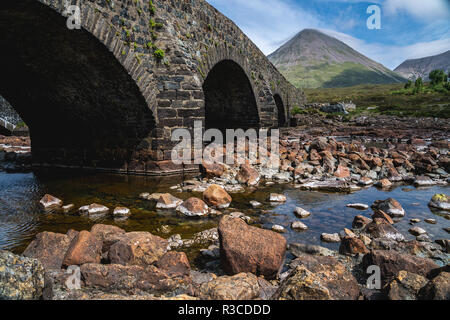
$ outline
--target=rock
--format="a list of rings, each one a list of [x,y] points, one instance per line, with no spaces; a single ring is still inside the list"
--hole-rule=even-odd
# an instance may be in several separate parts
[[[243,184],[247,184],[249,186],[254,186],[258,184],[260,179],[260,177],[259,173],[255,169],[250,166],[246,164],[245,164],[243,165],[242,165],[239,172],[236,177],[236,179],[239,183]]]
[[[46,212],[50,212],[61,208],[63,204],[62,200],[59,199],[49,194],[47,194],[43,196],[43,197],[39,202],[39,204],[42,210]]]
[[[240,219],[224,216],[220,221],[218,230],[219,234],[222,266],[225,272],[229,274],[235,274],[243,272],[250,272],[259,275],[264,275],[267,280],[276,277],[284,259],[286,248],[286,241],[284,237],[274,232],[250,226]]]
[[[169,274],[163,270],[153,266],[144,267],[135,265],[130,266],[126,266],[115,264],[104,265],[100,264],[85,264],[81,266],[81,273],[85,287],[102,288],[102,291],[133,290],[141,290],[153,293],[164,293],[177,291],[177,293],[192,293],[191,282],[190,277],[183,276],[177,277]]]
[[[182,276],[186,276],[190,275],[191,270],[189,260],[184,252],[178,252],[172,251],[164,254],[157,262],[156,266],[161,269],[165,270],[169,274],[173,274]]]
[[[258,282],[260,289],[260,294],[259,299],[264,300],[270,300],[271,298],[278,288],[278,286],[273,284],[266,280],[262,278],[258,278]]]
[[[75,205],[74,204],[70,204],[68,205],[62,206],[62,208],[61,208],[63,213],[66,214],[67,214],[73,211],[75,207]]]
[[[376,218],[383,219],[390,224],[394,224],[394,222],[390,216],[381,210],[376,210],[372,216],[372,219],[378,219]]]
[[[420,290],[419,295],[420,299],[425,300],[450,300],[450,272],[441,272],[439,275],[430,281]]]
[[[303,219],[308,217],[312,214],[310,212],[302,208],[298,207],[296,207],[294,211],[294,213],[298,218]]]
[[[193,197],[191,197],[178,206],[176,210],[185,215],[185,216],[192,217],[204,216],[208,214],[209,209],[205,202],[200,199]]]
[[[450,211],[450,197],[444,194],[435,194],[429,203],[429,206],[436,209]]]
[[[109,208],[105,206],[98,204],[94,203],[88,206],[84,206],[79,208],[79,213],[82,215],[94,216],[98,216],[105,215],[109,213]]]
[[[349,237],[356,237],[355,233],[349,229],[348,228],[344,228],[339,234],[339,235],[341,239],[348,236]]]
[[[271,193],[268,200],[271,202],[277,202],[281,203],[282,202],[286,202],[287,200],[286,196],[285,196],[281,194]]]
[[[209,282],[201,284],[196,293],[196,296],[203,300],[249,300],[256,299],[260,294],[260,290],[257,277],[250,273],[240,273],[233,276],[225,276],[219,277]]]
[[[96,238],[93,234],[87,231],[81,231],[71,242],[63,260],[63,266],[80,265],[87,263],[100,263],[102,250],[102,242]]]
[[[233,212],[229,215],[234,218],[239,218],[247,222],[248,223],[252,222],[251,221],[251,217],[247,216],[244,213],[240,212]]]
[[[371,178],[367,177],[363,177],[359,180],[358,184],[362,186],[369,186],[373,184],[374,184],[374,182]],[[376,176],[376,173],[373,175]]]
[[[131,232],[126,234],[113,235],[107,238],[105,242],[109,241],[114,243],[110,245],[108,256],[109,259],[112,264],[131,265],[148,266],[153,264],[159,260],[167,251],[168,245],[168,241],[152,234],[148,232]]]
[[[443,249],[442,251],[446,253],[450,253],[450,240],[448,239],[439,239],[435,241],[435,242],[440,245]]]
[[[365,204],[355,203],[353,204],[347,204],[347,207],[352,208],[359,210],[368,210],[369,208],[369,206]]]
[[[432,186],[436,184],[432,179],[427,176],[420,176],[415,179],[413,184],[414,184],[415,187],[423,187]]]
[[[335,172],[334,171],[334,176],[336,176],[338,178],[346,178],[350,177],[350,170],[348,168],[341,165],[338,165],[338,166]]]
[[[420,242],[432,242],[431,238],[426,234],[422,234],[418,236],[416,236],[416,240]]]
[[[394,199],[390,198],[389,198],[385,200],[379,200],[375,201],[372,207],[375,210],[380,210],[386,213],[392,217],[403,217],[405,216],[405,212],[399,202]]]
[[[424,222],[430,224],[437,224],[437,221],[434,219],[425,219]]]
[[[305,256],[295,260],[299,264],[282,283],[272,298],[275,300],[356,300],[359,295],[359,289],[357,281],[346,267],[331,257],[319,257]]]
[[[113,216],[116,217],[127,217],[131,215],[131,210],[125,207],[116,207],[113,212]]]
[[[68,235],[49,232],[42,232],[37,234],[35,239],[31,242],[25,250],[22,255],[29,258],[34,258],[39,260],[42,264],[45,269],[61,269],[64,257],[71,243],[71,240]]]
[[[401,270],[398,274],[387,287],[389,300],[418,300],[418,296],[420,289],[426,285],[428,281],[425,277],[412,273]]]
[[[41,263],[36,259],[18,256],[4,250],[0,250],[0,300],[37,300],[41,298],[44,286],[44,269]]]
[[[419,219],[411,219],[410,222],[414,224],[419,223],[422,221]]]
[[[415,236],[419,236],[427,233],[426,230],[423,229],[419,227],[416,227],[409,229],[409,233],[410,233]]]
[[[322,233],[321,235],[321,239],[323,242],[334,243],[339,243],[341,240],[339,234],[337,233],[332,234]]]
[[[214,184],[207,188],[203,194],[203,200],[209,205],[220,209],[229,207],[232,201],[232,198],[221,186]]]
[[[342,254],[346,255],[365,254],[369,252],[363,241],[357,238],[349,236],[345,237],[341,239],[341,244],[339,249],[339,253]]]
[[[279,233],[285,233],[286,231],[286,230],[283,226],[277,225],[273,225],[271,229],[273,231]]]
[[[223,165],[222,164],[203,161],[201,166],[200,169],[204,177],[208,178],[206,179],[211,179],[217,177],[221,177],[224,173],[225,169]]]
[[[294,221],[293,223],[292,221],[291,228],[295,230],[300,230],[304,231],[308,229],[308,227],[303,223],[299,221]]]
[[[392,187],[392,183],[387,179],[383,179],[375,183],[375,187],[376,186],[380,187],[384,189],[388,189]]]
[[[372,265],[376,265],[380,267],[382,283],[388,283],[401,271],[405,271],[417,274],[424,277],[432,270],[439,267],[430,259],[397,252],[393,250],[374,250],[364,256],[363,260],[363,264],[366,268]]]
[[[364,232],[369,235],[373,238],[383,238],[388,240],[397,241],[404,241],[404,236],[395,228],[388,222],[384,219],[376,218],[363,229]]]
[[[372,222],[372,219],[362,216],[363,215],[358,215],[357,217],[356,215],[352,223],[352,227],[356,229],[360,229],[364,227],[371,222]]]
[[[125,234],[125,230],[122,229],[116,226],[100,224],[95,224],[91,229],[90,231],[92,235],[100,241],[102,242],[107,238],[112,235],[117,234]]]
[[[177,198],[172,195],[168,193],[164,193],[166,194],[162,194],[157,201],[156,208],[159,209],[174,209],[180,205],[183,201],[181,199]]]
[[[144,200],[154,201],[158,201],[161,196],[165,194],[161,193],[155,193],[151,194],[147,193],[141,193],[139,197]]]
[[[311,181],[300,185],[300,189],[305,190],[315,191],[334,192],[342,192],[346,193],[356,191],[361,189],[361,188],[349,183],[344,181],[332,180],[326,180],[324,181]]]
[[[321,246],[305,244],[297,243],[291,243],[288,247],[289,251],[296,257],[300,257],[306,254],[306,255],[325,256],[331,256],[335,255],[335,252],[327,248]]]
[[[260,202],[256,201],[250,201],[250,205],[254,208],[257,208],[262,206],[262,204]]]

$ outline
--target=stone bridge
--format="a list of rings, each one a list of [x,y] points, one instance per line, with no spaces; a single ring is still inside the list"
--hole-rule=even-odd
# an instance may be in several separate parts
[[[147,173],[193,169],[174,166],[169,160],[172,147],[177,143],[171,141],[171,130],[178,128],[192,128],[194,121],[202,121],[204,128],[250,128],[286,126],[289,122],[291,108],[305,104],[304,94],[288,83],[264,55],[235,24],[203,0],[0,0],[0,39],[3,45],[0,54],[0,95],[9,101],[29,127],[32,143],[33,161],[35,165],[57,165],[112,170],[131,173]],[[66,5],[77,5],[80,9],[81,29],[68,29]]]

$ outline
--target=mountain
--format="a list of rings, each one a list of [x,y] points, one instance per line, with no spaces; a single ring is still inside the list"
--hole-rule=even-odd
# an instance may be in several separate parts
[[[414,80],[420,77],[427,80],[429,79],[428,76],[430,72],[434,70],[439,69],[446,71],[447,73],[450,72],[450,49],[449,51],[433,56],[426,57],[418,59],[411,59],[405,61],[397,67],[394,71],[398,73],[407,79]]]
[[[309,88],[328,87],[343,87],[361,84],[373,84],[396,83],[406,81],[403,77],[361,54],[342,42],[317,30],[311,29],[304,29],[289,41],[267,57],[276,66],[287,79],[297,87]]]

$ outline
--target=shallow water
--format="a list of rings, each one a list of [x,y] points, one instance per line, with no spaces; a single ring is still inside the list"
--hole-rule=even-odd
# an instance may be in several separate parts
[[[191,196],[201,197],[201,194],[178,193],[169,188],[182,181],[184,177],[157,178],[153,177],[114,175],[83,172],[60,172],[38,171],[33,173],[8,173],[0,172],[0,248],[21,253],[38,232],[49,231],[65,233],[70,229],[81,230],[89,229],[96,223],[114,224],[128,231],[147,231],[165,238],[178,233],[185,239],[191,238],[194,233],[218,226],[218,218],[209,218],[195,219],[184,217],[172,211],[157,211],[151,202],[138,199],[139,193],[168,192],[184,200]],[[395,225],[409,239],[415,238],[408,233],[410,219],[417,218],[422,220],[418,225],[428,231],[432,239],[448,238],[448,234],[442,229],[450,226],[450,220],[444,219],[445,213],[432,212],[427,205],[432,196],[437,193],[450,193],[450,186],[438,186],[419,190],[412,187],[402,186],[388,192],[371,187],[352,194],[337,194],[303,191],[298,190],[291,183],[258,188],[241,194],[232,194],[233,198],[232,208],[252,217],[256,223],[268,229],[274,224],[280,224],[288,230],[284,235],[290,242],[300,242],[323,245],[337,250],[338,245],[321,243],[320,234],[338,232],[346,227],[350,228],[355,215],[361,214],[370,217],[371,210],[361,211],[345,207],[349,203],[364,203],[370,205],[376,200],[392,197],[399,201],[406,211],[406,217]],[[46,192],[63,199],[65,204],[74,203],[76,208],[95,202],[105,205],[112,209],[117,206],[124,206],[131,209],[132,215],[127,221],[115,221],[109,217],[93,220],[85,217],[57,214],[42,214],[37,203]],[[301,220],[310,228],[306,231],[298,232],[290,229],[291,222],[297,220],[293,212],[296,205],[312,212],[311,217]],[[266,201],[270,192],[283,193],[289,198],[286,203],[275,206]],[[256,200],[264,204],[262,208],[254,209],[249,205],[249,200]],[[159,229],[163,225],[169,225],[171,229],[170,233],[164,233]],[[437,225],[426,224],[423,220],[428,218],[436,219]],[[194,257],[190,251],[190,258]]]

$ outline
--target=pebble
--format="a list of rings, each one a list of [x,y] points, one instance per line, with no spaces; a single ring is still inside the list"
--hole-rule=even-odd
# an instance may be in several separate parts
[[[435,219],[425,219],[424,221],[429,224],[436,224],[437,223]]]
[[[419,219],[411,219],[410,222],[414,224],[419,223],[422,221]]]
[[[291,228],[295,230],[307,230],[308,228],[308,226],[307,226],[303,223],[299,221],[295,221],[291,224]]]
[[[250,201],[250,203],[253,208],[257,208],[262,206],[262,204],[260,202],[256,201]]]
[[[294,213],[297,217],[302,219],[305,218],[309,217],[311,214],[310,212],[300,207],[296,207],[294,211]]]
[[[410,233],[415,236],[419,236],[428,233],[422,228],[418,227],[414,227],[409,230]]]
[[[368,210],[369,208],[369,206],[365,204],[358,203],[354,203],[352,204],[347,204],[347,207],[359,210]]]
[[[272,229],[272,231],[280,233],[285,233],[286,231],[284,227],[279,225],[273,225],[271,229]]]
[[[281,194],[271,193],[269,197],[269,201],[274,202],[286,202],[287,200],[286,196],[285,196]]]
[[[332,234],[322,233],[321,236],[321,240],[325,242],[332,243],[337,243],[341,241],[339,234],[337,233]]]

